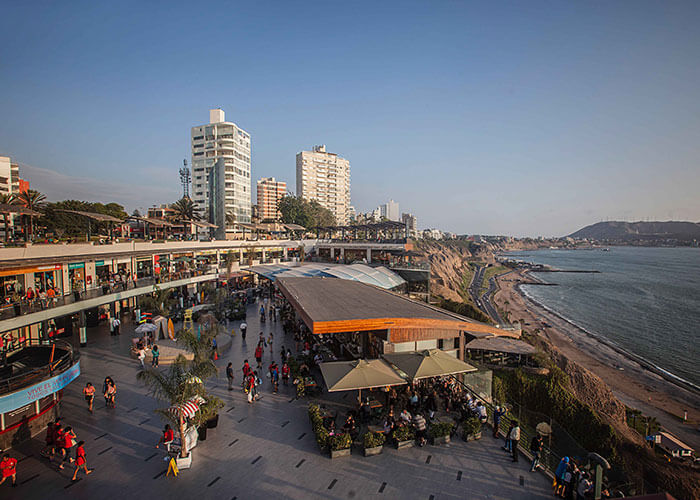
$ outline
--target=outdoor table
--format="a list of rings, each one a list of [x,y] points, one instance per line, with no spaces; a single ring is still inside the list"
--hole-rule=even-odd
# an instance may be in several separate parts
[[[374,399],[373,399],[369,401],[369,405],[371,409],[378,409],[383,407],[383,404],[378,401]]]

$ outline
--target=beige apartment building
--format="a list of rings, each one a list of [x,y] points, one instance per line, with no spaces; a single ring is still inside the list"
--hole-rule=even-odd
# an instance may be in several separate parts
[[[297,195],[305,199],[318,201],[320,205],[330,210],[336,218],[336,223],[342,225],[348,222],[350,202],[350,162],[334,153],[327,152],[325,145],[312,147],[312,151],[302,151],[296,155],[296,183]]]
[[[262,221],[272,220],[279,221],[280,217],[280,213],[278,209],[278,202],[285,196],[287,187],[285,182],[279,182],[273,177],[268,178],[263,178],[257,181],[257,194],[258,216]]]

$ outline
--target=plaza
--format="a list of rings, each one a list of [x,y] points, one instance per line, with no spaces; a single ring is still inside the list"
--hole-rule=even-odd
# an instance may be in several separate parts
[[[282,498],[415,498],[419,499],[470,498],[534,499],[551,497],[550,481],[543,473],[529,473],[529,461],[523,457],[515,464],[501,448],[503,441],[484,433],[482,440],[466,443],[456,439],[447,445],[396,450],[387,446],[381,455],[363,458],[360,450],[353,450],[352,456],[333,460],[319,453],[307,415],[308,398],[295,400],[295,387],[281,385],[278,394],[272,394],[269,381],[263,377],[262,399],[250,405],[240,387],[243,360],[252,360],[258,333],[274,334],[273,356],[278,362],[281,346],[294,349],[293,340],[285,337],[280,322],[259,323],[257,303],[248,305],[248,342],[240,340],[239,322],[229,322],[227,329],[236,331],[229,349],[222,352],[218,362],[219,376],[208,384],[213,393],[224,401],[217,427],[208,431],[207,439],[194,447],[192,469],[181,470],[177,478],[166,477],[165,450],[155,448],[165,422],[152,410],[162,407],[135,378],[140,364],[128,356],[134,324],[125,322],[120,336],[110,336],[105,326],[88,329],[88,346],[81,349],[81,376],[65,388],[60,411],[64,425],[72,425],[78,440],[84,440],[88,464],[96,472],[71,484],[72,465],[62,471],[39,454],[43,444],[43,434],[12,449],[10,454],[18,459],[18,488],[2,485],[2,498],[14,499],[123,497],[128,498],[191,498],[254,499],[272,495]],[[116,409],[107,409],[101,397],[97,398],[94,414],[88,412],[81,391],[87,381],[98,387],[105,376],[112,376],[118,388]],[[235,368],[235,390],[228,391],[224,369],[229,360]],[[351,392],[333,398],[352,402]],[[268,347],[263,360],[265,367],[271,361]]]

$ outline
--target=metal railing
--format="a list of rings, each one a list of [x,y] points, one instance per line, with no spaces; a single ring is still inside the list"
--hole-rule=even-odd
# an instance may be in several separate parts
[[[13,392],[27,386],[41,381],[52,376],[59,374],[71,367],[79,358],[79,353],[75,351],[70,343],[61,339],[50,341],[35,339],[28,339],[22,342],[14,342],[8,346],[16,353],[22,349],[36,347],[42,347],[48,350],[54,345],[56,346],[56,357],[45,365],[31,369],[10,377],[0,379],[0,395]],[[10,355],[6,349],[2,353],[3,359]]]

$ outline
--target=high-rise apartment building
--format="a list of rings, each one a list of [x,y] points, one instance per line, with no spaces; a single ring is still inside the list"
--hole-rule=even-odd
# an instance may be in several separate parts
[[[224,163],[224,185],[217,188],[223,187],[223,209],[226,214],[231,213],[235,214],[236,222],[250,223],[251,219],[251,138],[249,134],[234,123],[225,121],[225,112],[220,109],[212,109],[210,113],[210,119],[208,124],[192,127],[191,131],[192,171],[192,198],[201,215],[209,218],[210,199],[213,195],[209,182],[211,170],[219,159]],[[234,230],[233,226],[226,226],[226,236],[231,236]],[[208,229],[202,231],[208,234]]]
[[[286,183],[277,181],[273,176],[269,178],[263,178],[257,181],[257,197],[258,215],[262,221],[271,220],[278,221],[281,215],[278,209],[278,203],[286,194]]]
[[[17,163],[12,163],[9,157],[0,156],[0,193],[5,194],[17,194],[21,193],[20,184],[26,182],[19,178],[19,167]]]
[[[348,222],[348,211],[350,204],[350,166],[349,161],[340,157],[336,154],[327,152],[325,145],[312,147],[312,151],[302,151],[296,155],[296,182],[297,196],[307,200],[315,200],[322,206],[330,210],[335,217],[336,223],[342,225]]]
[[[399,204],[391,199],[389,202],[380,206],[380,217],[384,217],[388,220],[395,221],[399,221],[400,214],[399,209]]]
[[[406,231],[409,236],[415,236],[417,233],[417,218],[413,214],[407,213],[402,213],[401,217],[401,221],[406,225]]]

